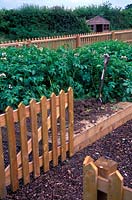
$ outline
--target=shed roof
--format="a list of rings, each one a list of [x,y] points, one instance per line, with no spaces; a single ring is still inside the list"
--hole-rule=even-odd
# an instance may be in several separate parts
[[[86,21],[89,25],[100,24],[110,24],[110,20],[109,22],[108,20],[104,18],[99,16],[95,16],[95,17],[90,19]]]

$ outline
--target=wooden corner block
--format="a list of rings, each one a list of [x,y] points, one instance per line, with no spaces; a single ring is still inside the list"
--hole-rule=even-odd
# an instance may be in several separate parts
[[[117,163],[115,161],[106,159],[104,157],[100,157],[96,162],[95,160],[95,164],[98,169],[98,175],[104,178],[108,178],[108,176],[112,173],[114,173],[117,169]]]

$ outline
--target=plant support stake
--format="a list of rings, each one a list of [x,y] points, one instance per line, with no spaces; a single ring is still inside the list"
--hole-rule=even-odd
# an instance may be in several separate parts
[[[101,77],[101,81],[99,91],[99,100],[102,104],[102,90],[104,82],[105,74],[107,67],[107,66],[109,62],[110,58],[109,54],[104,54],[104,66]]]

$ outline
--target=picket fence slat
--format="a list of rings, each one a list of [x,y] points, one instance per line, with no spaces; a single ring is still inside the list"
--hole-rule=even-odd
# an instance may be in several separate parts
[[[25,185],[30,182],[29,172],[28,157],[28,152],[27,137],[26,119],[26,115],[25,106],[24,104],[20,103],[18,107],[18,112],[20,127],[20,135],[21,151],[21,157],[22,165],[23,177],[24,183]]]
[[[61,136],[61,159],[63,162],[66,158],[66,134],[65,119],[65,94],[63,90],[61,90],[59,97],[60,95],[60,122]]]
[[[33,158],[34,176],[35,178],[39,176],[40,176],[39,158],[39,152],[38,137],[37,121],[36,105],[36,101],[35,100],[31,100],[30,103],[31,120],[31,124],[32,136],[32,150]]]
[[[110,174],[108,178],[109,182],[109,188],[107,196],[108,200],[116,200],[114,199],[118,200],[122,200],[123,188],[123,178],[120,173],[116,170],[114,173]]]
[[[5,177],[4,162],[4,156],[3,151],[2,136],[2,132],[0,127],[0,198],[5,198],[7,193],[6,190],[5,181]]]
[[[124,187],[123,188],[123,199],[121,200],[131,200],[132,198],[132,188]]]
[[[52,92],[51,99],[51,122],[52,138],[52,142],[53,158],[53,166],[57,166],[58,164],[58,159],[57,144],[57,120],[56,105],[55,107],[56,103],[56,95],[53,93]]]
[[[96,166],[94,165],[93,160],[91,157],[87,156],[84,161],[83,166],[83,200],[97,200],[97,180],[98,170]]]
[[[41,106],[42,122],[42,137],[43,153],[43,164],[44,172],[48,171],[49,169],[49,154],[48,150],[49,152],[48,141],[48,132],[47,117],[47,101],[46,97],[42,97],[41,100]]]
[[[74,153],[73,144],[73,140],[74,126],[74,122],[73,107],[73,92],[72,88],[69,88],[68,91],[68,109],[69,123],[69,131],[68,129],[69,133],[68,131],[69,135],[69,142],[70,140],[69,145],[69,156],[72,156]]]
[[[6,121],[7,125],[8,141],[8,148],[10,164],[10,170],[11,186],[13,191],[16,191],[18,188],[18,177],[17,164],[16,147],[16,140],[14,124],[13,115],[13,109],[11,107],[7,107],[6,112]]]

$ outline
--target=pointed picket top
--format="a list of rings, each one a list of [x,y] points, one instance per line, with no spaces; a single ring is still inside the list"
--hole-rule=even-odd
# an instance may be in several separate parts
[[[109,183],[110,181],[107,197],[108,195],[108,200],[115,200],[115,199],[117,200],[121,200],[123,195],[123,178],[119,171],[117,169],[116,171],[108,176]]]
[[[5,112],[13,111],[13,108],[10,106],[8,106],[5,110]]]
[[[61,90],[59,94],[60,95],[64,94],[65,93],[64,90]]]
[[[48,99],[44,96],[42,96],[40,100],[40,104],[43,103],[41,104],[45,103],[43,104],[47,103]]]
[[[97,200],[97,183],[98,169],[95,165],[92,158],[89,156],[87,156],[84,161],[83,164],[83,200],[87,200],[88,199],[93,200]]]
[[[94,159],[89,156],[86,156],[83,162],[83,166],[85,166],[89,164],[89,163],[94,161]]]
[[[35,99],[31,99],[30,102],[30,113],[31,111],[32,110],[34,114],[32,115],[34,115],[36,112],[36,100]],[[34,113],[34,112],[35,112],[35,113]]]
[[[69,87],[68,90],[69,92],[73,92],[73,91],[72,87]]]
[[[25,104],[24,106],[23,102],[20,102],[18,106],[18,109],[23,108],[25,108]]]
[[[57,97],[56,96],[54,92],[51,94],[51,98]]]
[[[44,101],[48,99],[44,96],[42,96],[40,100],[40,101]]]
[[[30,102],[30,104],[36,103],[36,100],[35,99],[31,99]]]

